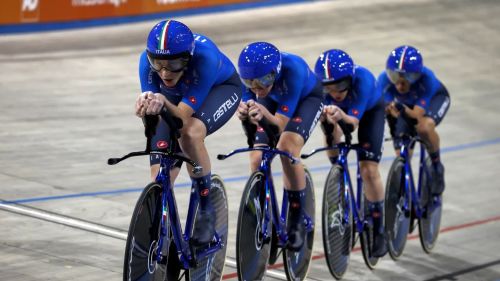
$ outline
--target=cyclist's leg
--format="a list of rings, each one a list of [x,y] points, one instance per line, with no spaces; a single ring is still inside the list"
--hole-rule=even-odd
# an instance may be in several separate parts
[[[440,123],[448,111],[450,104],[450,98],[446,89],[443,85],[441,88],[431,100],[429,107],[424,117],[420,119],[416,128],[418,133],[428,144],[428,149],[429,155],[433,164],[433,193],[440,194],[444,191],[445,184],[444,179],[444,167],[441,162],[440,155],[440,140],[439,135],[436,130],[436,126]]]
[[[383,101],[381,100],[376,106],[366,112],[361,119],[358,131],[358,139],[360,144],[366,151],[359,154],[361,174],[363,180],[365,196],[367,197],[369,211],[373,221],[373,229],[374,237],[372,253],[373,257],[381,257],[385,255],[387,251],[387,245],[384,234],[385,233],[384,224],[384,200],[385,194],[382,181],[379,170],[379,162],[381,158],[384,127],[384,114]]]
[[[396,124],[397,124],[397,118],[394,117],[388,114],[386,114],[386,118],[390,131],[391,137],[393,141],[393,145],[396,157],[400,156],[401,145],[402,147],[402,141],[398,134],[401,132],[398,132]]]
[[[329,139],[332,141],[332,144],[336,144],[340,142],[342,135],[343,135],[341,130],[335,129],[334,131],[334,125],[329,123],[325,120],[321,120],[321,127],[323,132],[324,138],[324,142],[326,146],[331,145],[328,143]],[[338,155],[339,154],[338,150],[327,150],[326,153],[329,160],[332,165],[337,163]]]
[[[164,121],[160,119],[158,123],[156,128],[155,133],[152,137],[150,148],[152,150],[156,150],[165,149],[168,145],[167,141],[170,140],[168,127]],[[156,155],[151,155],[150,158],[151,181],[155,181],[155,180],[160,168],[160,156]],[[176,162],[172,168],[170,173],[171,179],[171,184],[175,183],[175,178],[178,176],[182,162]],[[180,152],[178,144],[176,151]]]
[[[291,153],[295,157],[299,157],[302,148],[312,132],[320,117],[323,106],[321,89],[317,87],[310,95],[300,102],[293,116],[289,121],[282,134],[278,143],[278,149]],[[290,209],[288,226],[289,246],[290,250],[297,250],[301,248],[305,239],[305,226],[303,222],[304,211],[306,196],[306,185],[305,172],[303,166],[299,164],[292,164],[288,158],[281,157],[284,174],[284,183],[288,198]]]
[[[259,169],[262,158],[262,152],[258,151],[251,151],[250,154],[250,165],[251,173],[258,171]],[[269,97],[264,98],[260,98],[256,99],[256,102],[264,106],[271,114],[275,114],[278,104],[273,100]],[[254,146],[264,146],[269,144],[269,140],[267,135],[262,129],[258,129],[255,134]]]
[[[212,88],[203,104],[193,115],[183,127],[179,141],[183,152],[203,167],[202,175],[194,175],[188,167],[188,171],[191,177],[193,183],[193,187],[199,195],[200,203],[200,208],[196,217],[196,221],[193,236],[193,242],[196,244],[204,244],[211,241],[215,232],[215,212],[209,199],[211,183],[211,164],[204,140],[207,136],[215,132],[228,122],[236,110],[241,98],[241,83],[236,73],[232,77],[223,83]]]

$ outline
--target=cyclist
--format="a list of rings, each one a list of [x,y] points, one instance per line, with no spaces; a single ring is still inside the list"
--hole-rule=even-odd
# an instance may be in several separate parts
[[[141,53],[139,64],[139,71],[142,93],[137,98],[135,105],[136,115],[140,117],[157,114],[164,107],[174,116],[182,120],[183,125],[180,131],[179,143],[183,153],[201,165],[203,169],[202,174],[195,176],[189,168],[193,188],[199,195],[200,203],[192,240],[195,245],[205,244],[211,241],[215,232],[215,213],[209,198],[211,182],[211,166],[209,156],[204,143],[205,138],[219,129],[230,119],[236,110],[240,101],[242,93],[242,86],[234,66],[231,62],[217,47],[210,39],[202,35],[195,34],[183,23],[173,20],[165,20],[156,24],[149,33],[146,50]],[[165,121],[160,120],[151,142],[151,150],[163,149],[167,147],[168,134]],[[150,158],[152,181],[159,170],[159,158]],[[180,165],[171,171],[173,179],[177,176],[180,169]]]
[[[280,51],[272,44],[265,42],[254,42],[244,48],[239,56],[238,67],[241,80],[245,86],[242,101],[239,105],[237,114],[240,120],[248,120],[255,125],[263,119],[279,128],[280,135],[277,148],[298,157],[302,148],[310,135],[320,117],[323,96],[319,82],[304,60],[298,56]],[[304,168],[299,164],[291,164],[288,158],[281,157],[284,175],[284,186],[290,205],[290,219],[288,223],[288,243],[287,247],[291,250],[299,250],[303,245],[306,233],[304,223],[306,195],[306,184]],[[258,171],[262,153],[254,150],[250,155],[251,172]],[[255,141],[256,145],[263,145],[269,143],[266,134],[261,130],[257,130]]]
[[[321,118],[325,139],[332,138],[335,143],[339,143],[342,136],[342,131],[338,123],[341,119],[353,132],[357,128],[359,142],[365,151],[359,154],[361,175],[365,186],[365,195],[368,201],[369,214],[373,220],[374,232],[374,239],[372,255],[376,257],[383,257],[387,251],[387,245],[384,234],[384,190],[379,170],[379,162],[381,158],[384,127],[384,105],[382,95],[376,92],[375,78],[369,70],[359,65],[355,65],[351,57],[344,51],[337,49],[332,49],[322,53],[317,60],[315,66],[315,73],[322,80],[323,91],[327,94],[325,98],[325,107]],[[336,164],[339,151],[329,150],[328,155],[331,163]],[[327,135],[327,126],[335,126],[332,135]]]
[[[450,98],[448,92],[444,86],[436,77],[432,71],[423,65],[423,59],[420,52],[412,46],[404,45],[393,50],[387,59],[386,70],[381,73],[378,79],[378,90],[384,97],[386,105],[386,112],[391,134],[394,140],[393,144],[397,155],[399,155],[401,146],[400,134],[412,128],[407,123],[398,118],[402,113],[413,120],[414,128],[420,137],[426,142],[428,151],[433,164],[432,175],[432,193],[439,196],[445,189],[444,168],[440,158],[440,139],[435,127],[442,121],[450,106]]]

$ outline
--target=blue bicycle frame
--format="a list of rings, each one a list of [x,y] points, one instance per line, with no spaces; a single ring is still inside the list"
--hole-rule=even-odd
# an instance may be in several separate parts
[[[411,206],[408,205],[409,200],[408,196],[411,196],[411,202],[413,202],[416,217],[421,219],[427,210],[426,206],[422,206],[422,202],[418,201],[422,193],[423,183],[423,178],[424,172],[428,180],[431,176],[428,169],[425,169],[425,143],[417,136],[403,136],[403,144],[400,151],[400,155],[404,161],[404,177],[402,177],[400,181],[404,181],[405,195],[405,202],[402,210],[407,214],[411,211]],[[419,173],[417,189],[415,186],[414,178],[411,166],[412,149],[415,147],[416,143],[420,143]],[[437,200],[431,200],[430,211],[437,207],[439,207],[441,203],[439,198],[434,198]]]
[[[357,190],[356,197],[351,197],[351,194],[355,194],[348,167],[348,155],[351,150],[355,150],[357,158],[359,159],[359,151],[363,149],[358,144],[340,143],[338,144],[313,150],[311,153],[302,156],[302,158],[307,158],[319,152],[339,149],[339,155],[336,163],[342,167],[343,182],[347,187],[344,191],[343,197],[351,203],[347,206],[351,208],[344,210],[343,218],[343,222],[347,222],[349,218],[349,213],[352,208],[353,212],[353,218],[356,225],[356,231],[360,233],[363,231],[364,225],[364,216],[361,218],[360,211],[362,207],[360,198],[363,196],[363,187],[362,178],[361,178],[359,161],[357,161],[357,174],[356,172]],[[340,199],[341,194],[339,194]]]
[[[156,258],[157,262],[161,261],[164,238],[168,235],[168,230],[166,226],[167,212],[173,236],[173,240],[176,246],[179,259],[185,270],[188,269],[199,260],[218,251],[220,249],[224,247],[222,240],[217,233],[215,235],[216,239],[216,243],[198,253],[194,253],[190,245],[189,241],[194,222],[194,215],[199,199],[196,193],[191,193],[185,231],[183,235],[181,225],[177,210],[175,197],[172,186],[170,181],[171,177],[169,172],[177,157],[173,158],[170,154],[151,152],[151,154],[160,154],[160,170],[156,178],[156,182],[162,186],[162,216],[159,241],[158,246],[159,251],[157,251]],[[167,158],[162,156],[167,154]]]
[[[195,265],[197,261],[205,257],[214,253],[225,246],[220,236],[215,232],[216,242],[203,249],[194,249],[189,242],[194,222],[194,214],[199,203],[199,199],[197,193],[191,193],[185,231],[183,234],[177,210],[176,202],[171,182],[170,171],[177,159],[187,163],[193,167],[193,174],[199,174],[203,168],[193,161],[181,155],[168,151],[150,151],[149,147],[151,139],[148,135],[148,139],[145,151],[132,152],[120,158],[112,158],[108,159],[108,164],[113,165],[130,157],[149,155],[158,155],[160,158],[160,169],[156,177],[155,182],[161,186],[162,190],[161,206],[162,218],[160,221],[160,226],[156,255],[151,261],[161,262],[163,255],[163,244],[166,236],[170,242],[169,230],[167,226],[166,220],[169,219],[171,223],[171,230],[179,259],[184,269],[188,269]],[[174,128],[178,128],[172,116],[164,108],[160,114],[167,123],[173,129],[171,133],[171,143],[176,143],[177,130]],[[150,125],[146,124],[146,133]]]
[[[278,209],[278,203],[271,173],[271,163],[275,156],[278,155],[284,156],[290,159],[292,164],[295,164],[300,161],[294,157],[289,153],[267,146],[262,146],[258,147],[237,149],[225,155],[218,155],[218,160],[223,160],[235,154],[252,151],[263,151],[262,160],[260,164],[259,171],[263,173],[265,178],[265,188],[266,200],[264,206],[265,215],[263,217],[262,226],[262,234],[265,240],[271,238],[271,230],[266,229],[271,218],[276,228],[276,232],[279,238],[278,243],[278,247],[285,247],[288,239],[286,228],[286,219],[288,200],[285,192],[283,199],[281,213]],[[315,225],[310,218],[306,216],[307,223],[306,224],[306,230],[311,231]],[[269,217],[269,208],[272,208],[272,218]]]

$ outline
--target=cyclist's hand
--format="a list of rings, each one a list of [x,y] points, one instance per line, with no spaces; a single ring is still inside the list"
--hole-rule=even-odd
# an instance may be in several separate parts
[[[247,104],[248,103],[242,102],[241,101],[237,109],[237,115],[240,120],[246,120],[248,118],[249,108]]]
[[[249,113],[250,119],[254,124],[258,124],[259,121],[263,119],[262,105],[259,104],[253,101],[247,103],[249,106]]]
[[[338,121],[343,119],[344,114],[342,110],[337,106],[333,105],[329,105],[324,108],[323,112],[327,121],[332,124],[336,124]]]
[[[135,105],[135,112],[136,116],[141,117],[141,118],[145,116],[149,103],[148,99],[148,95],[149,93],[152,94],[152,92],[144,92],[137,97]]]
[[[388,113],[395,118],[399,117],[400,113],[400,112],[396,106],[396,104],[395,102],[391,102],[386,108],[386,112]]]
[[[154,94],[150,92],[147,94],[147,98],[149,103],[146,112],[147,115],[156,115],[160,113],[164,105],[164,97],[160,94]]]

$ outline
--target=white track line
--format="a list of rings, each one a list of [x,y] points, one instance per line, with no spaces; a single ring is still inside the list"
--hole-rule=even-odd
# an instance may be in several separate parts
[[[56,214],[33,208],[15,204],[6,204],[0,202],[0,209],[10,212],[22,215],[47,221],[71,227],[118,239],[126,241],[127,237],[127,232],[97,224],[61,215]],[[266,275],[270,277],[282,280],[287,280],[286,275],[280,271],[274,270],[267,270]],[[225,265],[236,268],[236,260],[230,257],[226,257]]]

